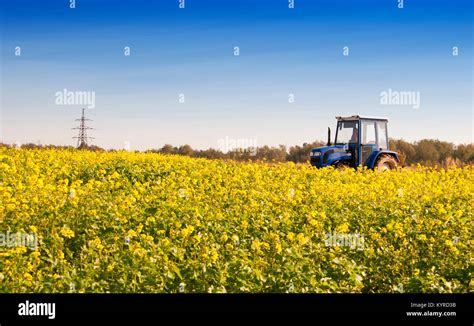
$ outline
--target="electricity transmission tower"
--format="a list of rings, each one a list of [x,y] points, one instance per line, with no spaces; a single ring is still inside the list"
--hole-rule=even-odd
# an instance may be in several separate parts
[[[85,118],[85,110],[83,107],[82,112],[82,116],[80,119],[76,119],[76,121],[80,121],[80,123],[79,127],[73,128],[72,129],[80,130],[79,131],[78,136],[72,138],[77,139],[77,148],[81,149],[82,148],[86,148],[89,146],[88,141],[88,139],[95,139],[92,137],[88,137],[87,134],[87,130],[91,130],[94,129],[87,126],[86,125],[86,121],[93,121]]]

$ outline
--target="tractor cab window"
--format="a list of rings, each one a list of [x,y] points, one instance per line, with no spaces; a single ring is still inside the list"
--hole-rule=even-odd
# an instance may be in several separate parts
[[[358,141],[358,122],[356,121],[339,121],[336,136],[336,144],[340,144],[357,143]]]
[[[361,143],[365,145],[376,144],[375,121],[362,121],[362,141]]]
[[[378,143],[378,148],[385,150],[387,150],[388,149],[387,134],[386,122],[384,121],[378,121],[377,124],[377,130],[378,140],[377,145]]]

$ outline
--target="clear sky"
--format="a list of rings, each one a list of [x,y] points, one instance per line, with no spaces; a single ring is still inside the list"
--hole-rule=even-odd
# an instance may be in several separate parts
[[[295,0],[295,9],[288,9],[288,0],[186,0],[184,9],[179,8],[179,0],[76,0],[76,9],[71,9],[67,0],[2,0],[0,4],[1,58],[1,80],[0,141],[11,143],[39,142],[74,146],[76,118],[80,117],[81,105],[68,106],[55,104],[57,91],[95,91],[95,108],[86,110],[92,120],[94,144],[107,148],[122,148],[127,141],[132,149],[158,148],[167,143],[175,145],[189,144],[194,148],[216,147],[220,139],[256,139],[258,145],[291,145],[326,139],[326,127],[335,125],[335,116],[357,114],[389,117],[389,136],[409,140],[433,138],[460,143],[471,143],[473,139],[473,51],[472,0],[404,0],[404,9],[398,9],[398,0]],[[386,90],[420,92],[420,107],[381,104],[380,93]],[[125,46],[130,46],[130,56],[123,55]],[[344,46],[349,47],[349,56],[342,55]],[[233,56],[236,45],[240,48],[240,56]],[[21,56],[15,56],[15,47],[21,47]],[[179,103],[179,94],[184,94],[186,103]],[[455,45],[459,49],[458,56],[452,56]],[[289,103],[289,94],[294,94],[294,103]]]

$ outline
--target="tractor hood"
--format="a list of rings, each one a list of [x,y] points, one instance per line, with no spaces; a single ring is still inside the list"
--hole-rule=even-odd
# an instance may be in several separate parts
[[[328,166],[339,160],[345,160],[350,159],[351,155],[347,150],[347,145],[335,145],[331,146],[325,146],[312,149],[310,153],[310,159],[313,166],[321,167]]]
[[[310,156],[314,156],[321,155],[326,152],[330,150],[339,151],[344,151],[345,153],[345,146],[347,147],[347,145],[332,145],[334,146],[324,146],[312,149],[311,152]],[[322,154],[317,154],[317,153],[321,153]]]

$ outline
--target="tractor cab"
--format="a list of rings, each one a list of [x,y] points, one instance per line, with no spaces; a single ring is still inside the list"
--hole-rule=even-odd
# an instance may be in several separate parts
[[[365,166],[372,169],[376,168],[381,170],[394,169],[397,167],[399,160],[397,153],[389,150],[388,133],[387,127],[388,119],[383,118],[363,117],[355,115],[348,117],[336,117],[337,123],[334,144],[332,145],[330,139],[332,135],[328,127],[328,142],[327,146],[312,149],[310,154],[311,164],[319,168],[329,166],[341,167],[346,166],[352,167]]]

